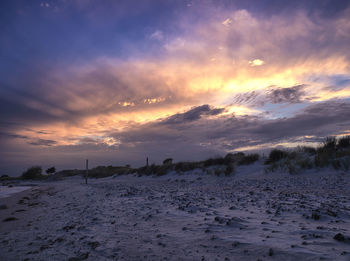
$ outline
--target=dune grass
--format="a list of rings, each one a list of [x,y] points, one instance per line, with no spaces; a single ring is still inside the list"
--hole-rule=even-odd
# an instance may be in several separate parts
[[[338,138],[332,137],[328,137],[317,147],[300,146],[293,149],[272,149],[267,158],[264,159],[265,171],[266,173],[278,170],[285,171],[291,174],[295,174],[307,169],[331,167],[337,170],[350,171],[350,135]],[[124,166],[99,166],[89,170],[89,178],[102,178],[114,175],[124,175],[136,173],[140,176],[145,175],[150,175],[161,176],[173,171],[178,173],[182,172],[186,172],[198,169],[209,174],[214,174],[218,176],[223,175],[229,176],[235,173],[237,166],[248,165],[253,164],[261,158],[259,154],[246,154],[242,152],[229,153],[224,157],[209,158],[202,161],[189,161],[173,163],[173,158],[164,159],[163,164],[158,165],[154,164],[137,168],[133,168],[128,165]],[[42,168],[39,166],[34,166],[24,171],[21,177],[23,179],[44,179],[49,177],[42,174]],[[85,174],[85,170],[76,170],[64,170],[57,172],[53,175],[49,178],[61,177],[65,177]]]
[[[275,149],[271,151],[268,157],[265,161],[266,169],[265,167],[265,172],[276,171],[274,170],[280,169],[288,172],[292,174],[298,173],[305,169],[332,167],[337,170],[349,171],[350,167],[350,135],[338,138],[332,137],[327,137],[317,148],[309,147],[300,147],[290,150],[279,150]]]

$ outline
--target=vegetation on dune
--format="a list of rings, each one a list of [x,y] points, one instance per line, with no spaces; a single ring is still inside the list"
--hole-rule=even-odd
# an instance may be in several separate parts
[[[235,165],[247,165],[252,164],[260,159],[258,154],[250,154],[246,155],[242,152],[237,153],[229,153],[224,157],[220,157],[210,158],[203,161],[187,162],[182,162],[172,163],[172,159],[167,159],[163,161],[163,165],[157,165],[153,164],[149,166],[145,166],[137,169],[137,173],[140,175],[154,175],[159,176],[164,175],[171,171],[180,172],[184,172],[191,171],[196,169],[207,170],[208,174],[212,173],[219,176],[219,175],[224,174],[227,176],[233,174],[235,171]],[[215,168],[212,170],[208,170],[208,168]]]
[[[288,152],[278,149],[273,149],[270,153],[268,158],[265,160],[264,164],[269,164],[277,162],[284,158],[288,157]]]
[[[12,177],[6,174],[4,174],[0,176],[0,181],[5,181],[16,180],[19,178],[17,177]]]
[[[56,173],[54,176],[59,177],[68,177],[72,176],[81,175],[85,174],[85,171],[83,170],[74,169],[72,170],[64,170],[57,172]]]
[[[298,173],[304,169],[332,167],[337,170],[341,170],[348,171],[350,168],[350,136],[345,136],[340,138],[331,137],[327,137],[323,143],[318,148],[306,147],[301,147],[291,150],[279,150],[275,149],[270,152],[269,157],[265,160],[265,164],[268,165],[265,169],[266,172],[274,171],[278,169],[282,169],[292,174]]]
[[[34,166],[29,168],[24,172],[22,174],[22,179],[41,179],[45,176],[42,175],[42,168],[39,166]]]
[[[134,171],[131,167],[127,166],[99,166],[89,170],[88,176],[94,178],[101,178],[110,176],[115,175],[124,175],[129,174],[134,172]]]
[[[303,146],[288,150],[276,149],[271,150],[267,158],[264,159],[265,168],[265,172],[280,170],[294,174],[306,169],[332,167],[337,170],[343,170],[348,171],[350,168],[350,136],[345,136],[340,138],[328,137],[318,148]],[[173,163],[173,158],[168,158],[163,161],[161,165],[152,164],[137,168],[133,168],[129,165],[123,166],[99,166],[89,170],[89,178],[102,178],[114,175],[123,175],[136,173],[140,176],[145,175],[151,175],[162,176],[172,171],[177,172],[186,172],[198,169],[209,174],[230,176],[235,173],[237,166],[248,165],[252,164],[260,159],[260,154],[245,154],[242,152],[229,153],[224,157],[220,157],[210,158],[202,161],[184,162]],[[38,166],[34,166],[24,171],[21,177],[23,179],[41,179],[46,178],[53,179],[79,175],[85,175],[85,170],[64,170],[57,172],[55,167],[48,168],[46,172],[48,176],[42,174],[42,168]],[[4,180],[10,178],[3,175]]]
[[[88,173],[88,177],[93,178],[102,178],[114,175],[123,175],[133,173],[136,171],[128,165],[126,166],[98,166],[89,170]],[[73,176],[80,175],[85,175],[87,170],[83,170],[75,169],[73,170],[63,170],[58,172],[54,175],[58,178]]]
[[[46,171],[47,174],[50,175],[55,173],[56,171],[55,167],[50,167],[52,168],[48,168]]]
[[[173,159],[172,158],[168,158],[163,161],[163,165],[167,165],[172,164]]]
[[[258,161],[260,157],[258,153],[257,155],[256,153],[254,154],[249,154],[242,157],[237,163],[237,165],[248,165],[252,164],[257,161]]]
[[[350,147],[350,136],[346,136],[342,137],[338,140],[337,145],[338,149],[349,149]]]

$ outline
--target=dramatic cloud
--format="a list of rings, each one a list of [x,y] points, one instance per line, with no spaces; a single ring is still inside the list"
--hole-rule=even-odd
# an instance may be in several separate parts
[[[0,152],[0,170],[28,164],[42,164],[44,159],[56,164],[73,166],[75,161],[88,156],[98,158],[96,164],[102,164],[104,157],[110,161],[116,157],[123,163],[141,164],[146,154],[158,161],[166,155],[183,160],[187,157],[204,157],[237,149],[266,147],[278,144],[287,146],[298,143],[318,140],[326,135],[339,135],[349,132],[350,66],[350,9],[348,1],[297,1],[286,3],[265,0],[261,1],[179,1],[122,1],[116,2],[77,1],[54,1],[26,4],[20,2],[2,3],[0,27],[4,33],[0,36],[0,138],[2,145]]]

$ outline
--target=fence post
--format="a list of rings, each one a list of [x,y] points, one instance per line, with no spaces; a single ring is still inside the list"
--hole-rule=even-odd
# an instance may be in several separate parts
[[[88,159],[86,159],[86,167],[85,180],[86,185],[88,181]]]

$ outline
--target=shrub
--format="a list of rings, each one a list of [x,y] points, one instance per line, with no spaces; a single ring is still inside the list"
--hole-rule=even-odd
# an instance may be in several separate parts
[[[326,150],[335,150],[337,145],[337,141],[335,137],[327,137],[325,141],[323,143],[323,148]]]
[[[165,164],[158,166],[156,165],[153,170],[152,174],[154,174],[158,176],[161,176],[167,174],[170,170],[171,172],[172,168],[171,164]]]
[[[5,174],[3,175],[1,175],[0,180],[1,181],[12,179],[7,175]]]
[[[144,166],[139,168],[136,170],[139,176],[144,175],[142,174],[149,175],[154,175],[161,176],[166,174],[173,169],[173,165],[172,164],[168,164],[158,165],[153,164],[149,166]]]
[[[165,165],[172,164],[173,159],[172,158],[168,158],[164,160],[163,163]]]
[[[325,141],[323,143],[321,147],[317,148],[316,153],[314,160],[315,166],[320,168],[328,166],[332,163],[333,167],[338,168],[340,164],[331,162],[337,157],[337,153],[340,157],[341,151],[337,151],[337,141],[335,137],[327,137]]]
[[[197,168],[201,168],[202,167],[202,163],[198,162],[180,162],[175,164],[175,170],[178,172],[184,172],[193,170]]]
[[[315,155],[316,153],[316,149],[314,147],[304,146],[300,146],[302,147],[298,147],[298,151],[301,152],[306,153],[311,155]]]
[[[259,160],[259,154],[249,154],[245,156],[244,156],[239,160],[237,164],[240,165],[247,165],[252,164],[257,161]]]
[[[122,175],[129,174],[134,172],[134,169],[124,166],[98,166],[94,168],[93,167],[90,171],[89,169],[88,175],[89,177],[98,178],[102,178],[110,176],[117,174],[118,175]],[[86,174],[84,173],[86,172],[82,171],[83,174]]]
[[[299,153],[296,151],[291,151],[289,152],[288,152],[286,157],[290,160],[294,160],[300,157],[300,153]]]
[[[280,149],[275,149],[271,151],[268,158],[266,160],[264,164],[269,164],[280,161],[282,159],[287,157],[288,155],[289,154],[285,151],[279,150]]]
[[[73,170],[64,170],[57,172],[56,172],[55,176],[68,177],[70,176],[83,175],[85,174],[85,170],[81,170],[75,169]]]
[[[150,175],[149,167],[148,166],[144,166],[137,169],[137,171],[138,175],[140,176],[144,174],[146,175]]]
[[[243,152],[239,152],[235,153],[228,153],[224,158],[224,164],[227,165],[231,163],[237,162],[241,160],[245,155]]]
[[[265,163],[266,164],[271,164],[274,165],[266,169],[266,172],[273,171],[278,168],[286,170],[291,174],[299,172],[302,169],[310,169],[314,166],[320,168],[331,166],[337,170],[349,170],[350,166],[350,136],[345,136],[337,140],[335,137],[327,137],[320,147],[316,149],[311,147],[299,147],[295,150],[289,152],[278,150],[271,151],[269,156]]]
[[[48,168],[46,171],[47,174],[49,175],[55,173],[56,171],[55,167],[50,167],[52,168]]]
[[[337,145],[338,148],[343,149],[350,148],[350,136],[345,136],[340,138],[339,139]]]
[[[34,166],[29,168],[24,172],[22,174],[22,178],[25,179],[38,179],[42,178],[42,168],[39,166]]]
[[[214,166],[215,165],[223,165],[225,162],[224,158],[220,157],[216,158],[210,158],[204,161],[204,167]]]
[[[336,158],[349,157],[350,157],[350,149],[342,149],[344,150],[340,150],[336,151],[335,156]]]
[[[232,153],[228,153],[224,158],[224,164],[227,165],[233,163],[234,163],[233,153],[232,155]]]

